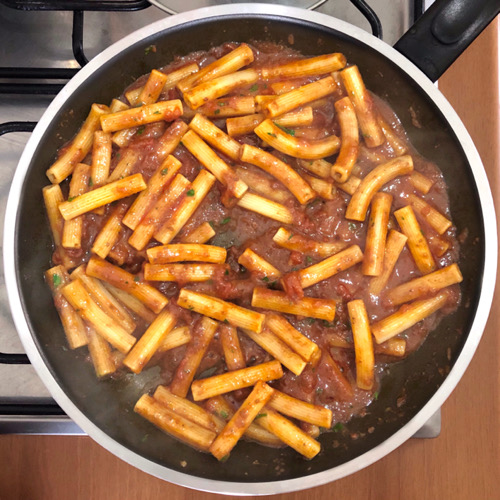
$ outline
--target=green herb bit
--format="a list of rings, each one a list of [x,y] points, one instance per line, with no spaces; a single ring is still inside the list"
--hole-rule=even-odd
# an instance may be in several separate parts
[[[144,51],[145,55],[147,55],[151,53],[151,52],[155,53],[156,51],[156,47],[155,45],[151,45],[147,47],[146,47]]]
[[[161,175],[163,176],[167,174],[168,172],[168,168],[163,168],[161,171]]]
[[[218,102],[218,106],[222,107],[227,105],[227,103],[225,102]]]
[[[210,221],[208,222],[211,228],[214,229],[215,229],[215,225],[214,221]]]
[[[120,159],[121,155],[120,153],[117,153],[115,156],[116,159]]]
[[[279,123],[274,123],[275,125],[289,135],[294,136],[295,136],[295,130],[287,128],[283,126],[278,124]]]
[[[62,280],[60,276],[61,275],[55,274],[52,277],[53,285],[56,287],[62,284]]]
[[[251,86],[249,90],[251,92],[256,92],[258,90],[258,86],[259,85],[255,84]]]
[[[229,321],[226,319],[224,319],[224,323],[229,324]]]
[[[261,277],[262,281],[267,282],[269,282],[269,278],[266,276],[265,275],[262,279]]]
[[[201,379],[210,377],[214,375],[218,368],[218,367],[219,366],[215,365],[209,368],[208,368],[201,373],[198,378]]]
[[[134,282],[139,282],[140,280],[141,279],[137,276],[134,277]]]
[[[224,274],[227,276],[228,274],[229,276],[229,270],[226,269]]]
[[[224,456],[218,461],[223,463],[225,462],[229,459],[229,454]]]
[[[89,177],[88,183],[88,187],[93,187],[93,181],[92,177]]]
[[[309,325],[311,325],[317,320],[314,318],[310,318],[312,317],[306,319],[306,320]]]
[[[137,129],[136,134],[138,135],[142,135],[143,131],[144,133],[145,127],[146,126],[141,126]]]
[[[216,109],[214,112],[214,114],[218,115],[219,113],[220,115],[220,109]]]
[[[191,197],[194,196],[195,193],[194,189],[191,189],[187,191],[186,195]]]
[[[288,238],[288,240],[291,240],[293,238],[294,234],[292,232]]]
[[[277,138],[276,134],[269,132],[267,132],[267,134],[275,138]]]
[[[221,418],[226,419],[230,416],[229,415],[225,410],[221,410],[219,414]]]
[[[231,219],[231,217],[227,217],[223,219],[220,223],[222,225],[224,225],[228,223]]]
[[[193,309],[194,311],[194,306],[190,305],[189,304],[188,309],[192,311]]]
[[[161,114],[161,112],[160,111],[156,111],[152,114],[157,115]]]
[[[340,423],[338,423],[333,427],[333,431],[335,432],[339,432],[343,430],[344,427],[342,423],[338,422]]]
[[[67,198],[69,199],[66,201],[71,202],[77,197],[75,197],[73,196],[72,198],[71,196]]]
[[[267,415],[267,413],[261,413],[257,415],[254,420],[264,417],[268,416]]]
[[[307,208],[310,209],[311,209],[317,205],[323,203],[323,200],[319,199],[321,198],[316,198],[307,204]]]
[[[379,392],[377,391],[376,391],[373,396],[375,401],[377,401],[379,396]]]
[[[348,226],[351,231],[355,231],[357,227],[355,226],[357,225],[351,222],[348,225]]]
[[[313,261],[312,257],[310,256],[306,256],[306,262],[307,264],[311,264]]]

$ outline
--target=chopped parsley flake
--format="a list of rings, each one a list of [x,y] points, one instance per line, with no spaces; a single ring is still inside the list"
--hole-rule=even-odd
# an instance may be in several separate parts
[[[168,172],[168,168],[163,168],[161,171],[161,175],[163,175],[163,176],[167,174]]]
[[[222,225],[224,225],[228,223],[231,219],[230,217],[227,217],[223,219],[220,223]]]
[[[378,400],[379,394],[379,393],[377,390],[374,394],[374,396],[373,396],[375,401]]]
[[[213,376],[216,372],[218,368],[217,364],[203,371],[199,376],[200,379],[207,378]]]
[[[267,282],[269,282],[269,278],[266,276],[265,275],[262,279],[262,281]]]
[[[322,325],[325,327],[334,327],[337,321],[336,319],[332,322],[331,323],[326,320],[322,320]]]
[[[219,413],[221,418],[226,419],[230,416],[228,414],[225,410],[221,410],[223,411],[219,411],[221,412]]]
[[[88,183],[88,187],[93,187],[93,182],[92,177],[89,177]]]
[[[226,319],[224,319],[224,323],[229,324],[229,321]]]
[[[228,274],[229,276],[229,270],[226,269],[224,274],[227,276]]]
[[[257,415],[254,420],[264,417],[268,416],[267,415],[267,413],[261,413]]]
[[[73,196],[72,198],[71,196],[67,198],[69,199],[66,201],[71,202],[77,197],[75,197]]]
[[[275,124],[275,125],[289,135],[294,136],[295,136],[295,131],[292,129],[290,129],[276,123]]]
[[[225,102],[218,102],[218,106],[222,107],[227,105],[227,103]]]
[[[312,209],[314,207],[319,204],[321,204],[324,202],[320,199],[319,198],[315,198],[315,199],[308,203],[307,206],[308,209]]]
[[[142,135],[143,131],[144,133],[145,127],[146,126],[142,126],[138,128],[136,134],[138,135]]]
[[[214,112],[214,114],[218,115],[219,113],[220,115],[220,109],[216,109]]]
[[[209,224],[212,229],[215,229],[215,225],[213,221],[209,221]]]
[[[294,235],[292,232],[288,238],[288,240],[291,240]]]
[[[194,196],[195,193],[194,189],[191,189],[187,191],[186,195],[191,197]]]
[[[307,264],[311,264],[313,261],[312,257],[310,256],[306,256],[306,262]]]
[[[160,111],[156,111],[152,114],[157,115],[161,114],[161,112]]]
[[[258,90],[258,86],[259,85],[255,84],[251,86],[249,90],[251,92],[256,92]]]
[[[335,432],[339,432],[342,431],[343,427],[344,427],[342,423],[338,422],[340,423],[338,423],[333,427],[333,431]]]
[[[269,132],[267,132],[267,134],[275,138],[277,138],[276,134]]]
[[[53,285],[56,287],[60,285],[61,285],[62,281],[61,277],[57,274],[54,274],[52,277]]]
[[[147,55],[151,53],[151,52],[155,53],[156,51],[157,50],[155,45],[151,45],[147,47],[146,47],[144,51],[145,55]]]
[[[134,277],[134,282],[139,282],[140,280],[141,279],[137,276]]]

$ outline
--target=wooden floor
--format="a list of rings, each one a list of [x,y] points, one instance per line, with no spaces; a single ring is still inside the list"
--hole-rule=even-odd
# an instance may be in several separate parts
[[[500,298],[497,292],[488,325],[475,357],[462,380],[443,408],[443,429],[439,438],[431,440],[411,440],[390,455],[357,474],[331,484],[302,492],[274,497],[295,500],[359,499],[368,500],[492,500],[500,498],[500,419],[499,393],[500,389],[499,338]],[[169,484],[140,472],[111,455],[86,437],[44,437],[0,436],[0,500],[7,500],[88,500],[216,499],[216,495],[197,493]],[[454,65],[441,80],[440,87],[455,107],[473,136],[487,170],[497,205],[499,201],[499,151],[498,50],[498,18]],[[248,494],[253,493],[249,485]]]

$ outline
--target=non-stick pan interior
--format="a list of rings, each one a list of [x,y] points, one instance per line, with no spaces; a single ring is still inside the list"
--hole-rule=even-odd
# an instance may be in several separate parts
[[[408,422],[433,395],[460,353],[475,311],[483,275],[484,239],[481,209],[472,175],[462,148],[443,115],[412,80],[393,63],[370,47],[343,34],[322,26],[288,18],[241,15],[237,17],[212,18],[183,25],[141,40],[98,69],[69,99],[47,129],[32,160],[24,185],[17,221],[17,268],[24,309],[33,336],[50,370],[67,395],[84,414],[113,439],[139,454],[172,469],[197,476],[220,480],[244,482],[283,480],[320,472],[344,463],[381,443]],[[421,349],[407,359],[391,366],[378,399],[369,408],[365,417],[356,418],[338,432],[327,433],[321,437],[322,453],[312,461],[305,461],[292,450],[266,449],[251,443],[239,443],[226,463],[220,464],[210,456],[201,454],[163,434],[133,412],[134,404],[141,394],[153,387],[156,374],[155,368],[146,370],[139,376],[126,376],[122,379],[97,382],[91,365],[82,361],[86,354],[69,351],[49,290],[43,280],[43,273],[50,265],[52,244],[40,189],[48,183],[45,172],[54,159],[55,152],[74,135],[88,113],[91,102],[108,103],[137,77],[170,62],[175,57],[230,41],[270,40],[289,44],[293,35],[293,47],[307,55],[341,51],[346,55],[349,62],[358,64],[369,89],[385,99],[397,113],[417,150],[441,168],[448,182],[452,213],[459,234],[466,229],[468,235],[462,247],[460,266],[464,275],[462,305],[456,313],[446,318],[430,336]],[[157,52],[144,50],[154,43]]]

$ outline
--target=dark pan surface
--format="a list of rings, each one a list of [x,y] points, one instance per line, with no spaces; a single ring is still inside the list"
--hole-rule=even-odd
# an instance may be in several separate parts
[[[218,480],[245,482],[261,482],[295,478],[327,470],[358,456],[380,444],[407,423],[433,395],[460,353],[473,317],[482,282],[484,254],[482,214],[473,177],[462,149],[444,116],[412,80],[393,63],[370,47],[331,29],[303,21],[286,18],[243,16],[197,21],[142,40],[99,69],[70,98],[46,131],[32,160],[24,185],[17,222],[17,268],[23,305],[33,337],[55,379],[78,408],[103,431],[119,443],[150,460],[185,473]],[[184,55],[195,50],[204,50],[228,41],[268,40],[287,43],[290,33],[294,38],[294,48],[308,55],[340,51],[352,62],[358,64],[369,89],[385,99],[397,113],[417,150],[440,167],[450,188],[451,211],[459,233],[468,229],[468,237],[462,247],[460,266],[464,275],[462,307],[453,315],[446,318],[428,338],[421,349],[404,361],[393,364],[383,380],[381,393],[364,418],[355,418],[342,431],[325,434],[321,437],[322,453],[310,463],[290,449],[280,450],[267,449],[251,443],[240,443],[233,452],[230,459],[222,465],[209,456],[201,454],[165,435],[132,411],[134,404],[142,393],[153,387],[156,370],[146,370],[139,376],[125,376],[122,380],[97,382],[91,364],[83,362],[83,354],[67,350],[63,331],[53,304],[50,291],[43,281],[43,273],[50,265],[52,242],[43,204],[41,188],[48,183],[44,172],[53,161],[55,151],[73,136],[85,118],[92,102],[107,103],[139,76],[170,62],[175,55]],[[410,108],[418,115],[421,128],[413,126]],[[155,44],[157,51],[145,55],[145,47]],[[398,404],[403,396],[407,402],[398,408]],[[448,347],[451,353],[451,362],[447,357]],[[358,439],[352,439],[351,434],[358,434]]]

